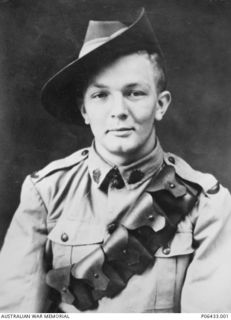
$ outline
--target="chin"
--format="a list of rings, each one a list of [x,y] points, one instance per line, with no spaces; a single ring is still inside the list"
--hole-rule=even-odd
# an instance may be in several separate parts
[[[140,149],[140,146],[128,144],[123,144],[119,143],[121,144],[110,144],[107,148],[107,149],[110,153],[115,154],[118,156],[123,156],[138,153]]]

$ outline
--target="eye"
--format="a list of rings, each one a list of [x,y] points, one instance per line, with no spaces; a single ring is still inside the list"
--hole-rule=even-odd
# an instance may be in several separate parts
[[[131,90],[127,91],[126,95],[131,98],[135,98],[133,99],[139,98],[146,95],[146,93],[142,90]]]
[[[107,92],[101,91],[102,92],[97,92],[91,95],[92,98],[95,99],[103,99],[107,98],[108,94]]]

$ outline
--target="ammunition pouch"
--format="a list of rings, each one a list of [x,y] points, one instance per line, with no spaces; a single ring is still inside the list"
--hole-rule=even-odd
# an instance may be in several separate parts
[[[126,212],[122,218],[113,222],[116,227],[111,233],[108,239],[102,245],[79,262],[66,267],[49,271],[46,279],[48,285],[59,292],[63,301],[72,304],[81,311],[93,309],[97,308],[99,300],[104,297],[113,297],[122,291],[126,286],[130,278],[136,274],[142,274],[148,267],[155,263],[155,253],[160,247],[165,246],[174,237],[178,224],[193,208],[198,198],[201,189],[199,186],[183,180],[177,176],[173,167],[165,165],[156,178],[154,179],[154,185],[151,190],[144,192],[133,206]],[[155,231],[153,226],[156,215],[162,215],[165,219],[165,225],[162,229]]]

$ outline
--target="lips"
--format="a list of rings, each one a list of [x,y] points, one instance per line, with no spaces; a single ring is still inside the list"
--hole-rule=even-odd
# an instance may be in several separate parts
[[[120,127],[122,128],[118,128],[108,129],[106,132],[106,133],[111,132],[120,132],[127,131],[125,132],[130,131],[134,131],[134,128],[124,127]]]

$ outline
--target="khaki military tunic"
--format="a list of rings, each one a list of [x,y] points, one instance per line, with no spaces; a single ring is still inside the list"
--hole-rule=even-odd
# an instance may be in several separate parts
[[[63,267],[78,262],[88,254],[100,246],[108,237],[112,221],[128,209],[142,193],[152,188],[152,182],[164,163],[174,167],[180,178],[199,184],[202,191],[194,208],[179,225],[173,240],[165,248],[159,248],[155,255],[155,264],[151,266],[141,275],[135,275],[129,281],[127,286],[122,292],[112,299],[106,297],[100,300],[98,308],[90,312],[231,312],[231,198],[227,189],[219,185],[214,177],[194,170],[184,161],[175,155],[163,152],[159,142],[155,149],[147,156],[131,165],[114,168],[97,154],[93,146],[79,151],[66,158],[54,162],[38,172],[27,177],[23,184],[20,203],[7,233],[0,257],[0,312],[48,312],[50,305],[46,275],[49,269]],[[64,289],[59,307],[64,312],[80,312],[69,303]],[[156,213],[153,227],[156,232],[164,227],[165,219]],[[106,182],[111,171],[115,169],[119,177],[116,183]],[[172,192],[177,192],[177,184]]]

